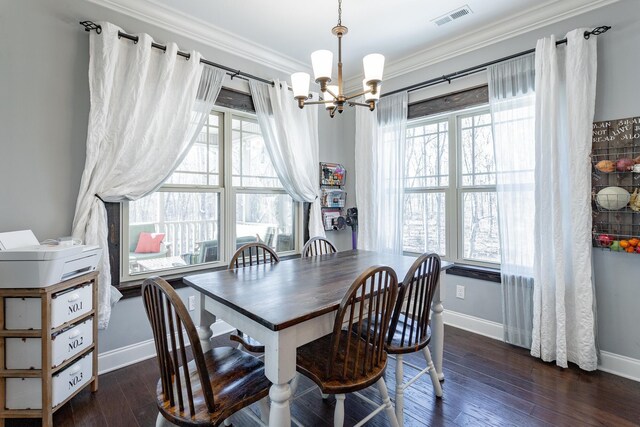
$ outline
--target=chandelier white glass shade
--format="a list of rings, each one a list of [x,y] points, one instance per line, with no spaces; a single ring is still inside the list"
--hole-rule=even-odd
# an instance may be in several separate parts
[[[331,76],[333,64],[333,53],[328,50],[319,50],[311,53],[311,58],[315,81],[324,80],[331,81]]]
[[[291,74],[292,88],[299,107],[303,108],[305,104],[325,104],[325,108],[329,111],[331,117],[334,117],[336,111],[342,113],[346,104],[350,106],[364,106],[373,111],[380,96],[380,89],[383,73],[385,57],[380,54],[369,54],[363,58],[363,65],[365,78],[363,82],[363,91],[348,97],[344,93],[344,86],[342,72],[342,38],[348,31],[347,27],[343,26],[341,20],[342,7],[341,9],[342,0],[338,0],[338,25],[333,27],[332,32],[338,39],[338,68],[337,85],[330,85],[333,65],[333,53],[328,50],[319,50],[312,53],[311,58],[315,82],[319,84],[324,100],[309,102],[310,75],[303,72]],[[351,100],[363,95],[365,96],[365,103],[356,102]]]

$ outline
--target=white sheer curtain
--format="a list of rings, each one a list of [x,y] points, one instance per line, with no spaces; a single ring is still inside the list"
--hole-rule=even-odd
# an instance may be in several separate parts
[[[554,36],[539,40],[536,49],[536,118],[535,187],[534,292],[533,332],[531,354],[564,367],[570,362],[578,364],[583,370],[597,369],[597,352],[595,342],[595,296],[592,277],[591,218],[591,164],[589,156],[591,149],[591,127],[595,107],[596,57],[596,38],[583,39],[584,28],[567,33],[567,46],[557,46]]]
[[[91,105],[88,127],[85,168],[82,177],[73,224],[73,235],[88,244],[100,246],[103,250],[99,280],[99,328],[106,328],[109,321],[112,300],[107,238],[108,233],[106,212],[103,201],[114,202],[125,200],[135,200],[157,189],[179,164],[196,138],[220,90],[224,72],[209,68],[204,74],[199,52],[191,52],[190,60],[177,56],[178,46],[174,43],[168,43],[166,52],[151,47],[152,39],[148,34],[138,34],[139,40],[136,44],[118,38],[119,27],[102,21],[102,34],[90,33],[90,50],[89,77]],[[196,104],[197,93],[202,99]]]
[[[355,181],[356,203],[358,210],[358,249],[375,250],[376,246],[377,226],[377,187],[373,184],[378,166],[377,152],[378,124],[377,114],[363,108],[356,108],[355,147]],[[359,101],[364,103],[364,98]]]
[[[533,304],[533,281],[534,201],[535,133],[534,127],[535,105],[535,58],[533,54],[496,64],[488,68],[489,97],[492,120],[496,167],[496,186],[499,217],[501,252],[502,295],[504,338],[506,342],[527,348],[531,347]]]
[[[320,202],[318,197],[319,185],[319,151],[318,128],[318,105],[309,105],[300,110],[286,84],[276,79],[274,86],[250,80],[249,84],[258,120],[266,146],[275,169],[287,193],[296,201],[312,203],[310,212],[309,229],[309,237],[325,236],[320,210]]]
[[[408,108],[408,92],[382,97],[377,106],[377,117],[365,117],[375,115],[367,110],[359,108],[356,114],[356,199],[359,212],[359,248],[398,254],[402,253],[404,190],[404,177],[406,128]]]

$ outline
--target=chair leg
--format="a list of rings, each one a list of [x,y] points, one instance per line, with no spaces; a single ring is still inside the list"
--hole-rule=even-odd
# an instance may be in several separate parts
[[[392,427],[399,427],[398,421],[392,404],[391,403],[384,378],[380,378],[377,383],[377,385],[383,400],[383,404],[385,405],[385,412],[386,412]]]
[[[162,416],[161,412],[160,414],[159,412],[156,421],[156,427],[174,427],[175,425],[171,423]]]
[[[334,427],[343,427],[344,423],[344,414],[345,416],[344,406],[345,394],[336,394],[335,396],[336,400],[336,404],[334,414]]]
[[[299,383],[300,374],[296,372],[295,376],[294,377],[291,381],[290,383],[291,393],[291,399],[292,401],[295,394],[298,387]]]
[[[431,353],[426,345],[423,349],[423,353],[427,362],[429,368],[429,372],[434,389],[435,393],[437,397],[442,397],[443,393],[441,385],[434,365],[432,360]]]
[[[403,427],[403,411],[404,395],[403,372],[403,354],[396,354],[396,379],[395,402],[395,411],[397,420],[399,425]]]
[[[267,426],[269,422],[270,410],[270,406],[269,402],[268,397],[265,397],[259,401],[258,404],[259,404],[260,418]]]

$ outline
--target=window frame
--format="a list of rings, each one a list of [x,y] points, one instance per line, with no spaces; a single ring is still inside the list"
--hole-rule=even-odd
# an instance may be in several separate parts
[[[289,194],[282,188],[260,187],[233,187],[232,144],[232,121],[234,117],[257,122],[255,114],[225,107],[215,106],[209,114],[215,114],[219,116],[219,126],[220,141],[218,157],[218,166],[219,176],[217,185],[164,184],[155,192],[180,192],[211,193],[218,194],[219,224],[219,251],[220,259],[216,261],[163,270],[155,270],[143,273],[130,274],[128,261],[129,233],[129,202],[120,202],[120,214],[119,283],[123,286],[129,287],[140,283],[147,277],[160,274],[168,280],[181,278],[186,275],[193,274],[207,270],[226,268],[235,251],[236,227],[236,195],[241,194]],[[304,220],[302,203],[293,200],[293,215],[294,249],[277,253],[281,257],[287,257],[294,256],[300,253],[302,247],[304,235],[303,228]]]
[[[445,253],[441,258],[454,263],[495,269],[500,267],[500,262],[496,263],[472,259],[464,257],[464,216],[463,207],[465,194],[476,192],[491,192],[496,193],[496,184],[490,185],[483,185],[463,186],[462,167],[461,119],[463,118],[490,112],[488,103],[458,110],[410,119],[407,123],[407,128],[446,121],[448,122],[448,163],[449,169],[448,186],[404,188],[404,194],[445,193]],[[419,253],[408,251],[403,251],[404,254],[414,256]]]
[[[236,196],[239,194],[269,194],[288,195],[284,188],[266,187],[233,186],[232,152],[233,136],[232,121],[235,116],[247,120],[257,122],[255,115],[237,110],[233,110],[226,108],[222,108],[223,112],[228,112],[225,115],[225,122],[224,139],[225,152],[229,154],[224,157],[225,183],[229,183],[230,195],[229,200],[232,200],[226,212],[229,219],[229,224],[234,224],[231,231],[228,234],[226,242],[229,248],[235,248],[236,232]],[[294,250],[279,252],[278,255],[284,257],[301,253],[303,242],[303,214],[302,203],[293,200],[294,211],[293,216],[293,228],[295,236],[294,243]],[[225,258],[226,266],[236,250],[234,250],[227,254],[229,258]]]

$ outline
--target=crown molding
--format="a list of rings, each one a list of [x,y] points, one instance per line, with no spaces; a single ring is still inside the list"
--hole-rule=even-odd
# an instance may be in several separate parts
[[[104,7],[117,12],[164,29],[239,57],[287,74],[303,70],[310,70],[309,65],[278,52],[271,48],[251,41],[245,38],[170,7],[151,0],[84,0],[90,3]]]
[[[614,3],[620,0],[556,0],[550,0],[512,16],[495,22],[490,25],[463,34],[457,37],[415,53],[386,65],[384,80],[389,80],[403,75],[509,39],[605,6]],[[361,84],[362,74],[345,82],[345,86],[348,93],[358,91]]]

